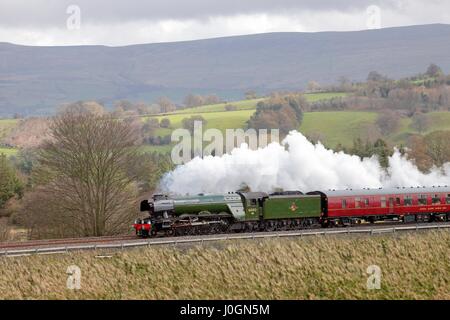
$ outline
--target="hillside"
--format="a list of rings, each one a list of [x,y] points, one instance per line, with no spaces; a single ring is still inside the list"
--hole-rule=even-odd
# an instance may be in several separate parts
[[[371,130],[374,126],[378,115],[374,112],[356,111],[339,111],[333,112],[306,112],[299,131],[315,139],[319,140],[328,147],[335,148],[337,144],[341,144],[347,147],[351,146],[355,138],[359,137],[364,141],[369,138],[371,134]],[[202,116],[207,122],[204,130],[210,128],[216,128],[223,131],[229,128],[245,128],[245,124],[254,111],[249,105],[249,109],[232,111],[221,111],[222,105],[216,105],[217,107],[209,106],[210,109],[219,111],[193,112],[167,115],[163,116],[155,116],[159,120],[166,118],[170,119],[171,123],[171,128],[163,128],[157,129],[156,134],[161,136],[170,135],[173,130],[182,126],[181,122],[185,118],[197,115]],[[418,134],[417,130],[413,129],[411,125],[412,121],[411,118],[401,118],[400,125],[397,130],[388,136],[382,138],[395,145],[406,144],[408,137],[412,134]],[[438,130],[450,130],[450,112],[433,112],[428,114],[430,121],[430,127],[426,133]],[[141,150],[149,152],[155,151],[163,153],[167,153],[171,151],[172,145],[155,146],[151,145],[144,145]],[[15,120],[0,120],[0,131],[9,129],[17,123]],[[0,148],[0,152],[9,155],[17,153],[15,149]],[[240,104],[245,105],[243,100]]]
[[[236,108],[236,110],[252,110],[256,109],[257,103],[265,99],[263,98],[257,98],[259,99],[254,99],[235,101],[211,105],[207,105],[196,107],[187,108],[178,110],[171,114],[190,114],[210,112],[218,112],[227,111],[225,106],[232,106]],[[308,102],[315,102],[321,100],[327,100],[333,98],[340,97],[344,97],[348,95],[348,93],[342,92],[321,92],[319,93],[305,93],[304,96]]]
[[[328,112],[306,112],[302,123],[298,130],[304,134],[320,141],[328,147],[334,148],[339,144],[348,147],[352,145],[354,140],[359,137],[364,141],[373,138],[373,129],[376,125],[378,113],[365,111],[330,111]],[[254,111],[251,109],[247,110],[206,112],[194,112],[187,114],[177,114],[162,116],[157,116],[158,121],[167,117],[171,122],[171,129],[158,129],[156,134],[163,136],[171,133],[172,129],[181,128],[183,119],[193,116],[202,116],[207,122],[204,129],[215,128],[224,131],[229,128],[245,128],[246,121],[250,118]],[[382,138],[395,145],[407,144],[406,143],[410,135],[420,133],[412,127],[412,118],[401,118],[399,127],[392,134]],[[432,112],[428,114],[430,122],[430,127],[424,134],[438,130],[450,130],[450,112]],[[170,152],[170,146],[148,146],[144,149],[150,151]]]
[[[394,78],[408,76],[423,71],[430,62],[438,64],[446,71],[450,71],[450,25],[424,25],[350,32],[288,33],[274,33],[170,43],[147,44],[119,47],[93,46],[49,47],[34,47],[0,43],[0,115],[10,115],[16,112],[27,114],[47,114],[53,112],[56,106],[65,102],[94,99],[109,104],[118,99],[151,101],[164,94],[179,102],[188,93],[215,93],[227,100],[239,100],[246,89],[254,89],[261,93],[282,89],[303,89],[308,81],[313,80],[326,84],[333,83],[342,75],[354,80],[364,80],[370,71],[375,70]]]

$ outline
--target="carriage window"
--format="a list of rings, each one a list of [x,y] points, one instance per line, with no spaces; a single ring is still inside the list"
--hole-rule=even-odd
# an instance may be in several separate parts
[[[400,197],[396,197],[396,205],[399,205],[397,206],[401,205],[401,198]]]
[[[367,198],[365,199],[364,200],[364,204],[365,206],[369,206],[369,199]]]
[[[407,206],[411,206],[413,202],[412,200],[412,196],[408,195],[406,197],[405,195],[404,201],[404,205]]]
[[[427,203],[427,196],[425,195],[420,195],[418,201],[420,206],[421,205],[426,205]]]
[[[355,208],[360,208],[361,206],[361,198],[357,197],[359,198],[355,198]]]
[[[441,202],[440,195],[436,194],[434,196],[433,194],[432,203],[433,204],[440,204]]]
[[[450,194],[448,194],[446,198],[446,203],[449,204],[450,204]]]
[[[344,199],[342,201],[342,208],[347,208],[347,201],[348,200]]]
[[[387,206],[386,197],[381,197],[381,207],[384,208]]]

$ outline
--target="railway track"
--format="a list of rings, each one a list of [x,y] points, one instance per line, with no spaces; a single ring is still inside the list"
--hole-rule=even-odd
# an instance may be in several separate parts
[[[165,245],[197,244],[207,242],[244,239],[255,239],[285,237],[294,237],[328,235],[357,234],[377,234],[407,231],[414,231],[444,229],[450,230],[450,222],[442,223],[416,224],[411,224],[387,223],[371,225],[362,225],[353,227],[341,228],[323,228],[286,231],[243,233],[239,233],[193,236],[165,237],[160,237],[144,239],[137,238],[133,235],[127,236],[116,236],[64,239],[31,241],[10,243],[0,243],[0,256],[18,256],[34,254],[44,254],[61,253],[71,251],[103,249],[121,249],[146,246]]]
[[[88,243],[107,243],[128,240],[132,240],[137,238],[133,235],[129,235],[125,236],[123,235],[121,236],[110,236],[96,237],[74,238],[55,239],[41,240],[34,240],[18,242],[8,242],[0,243],[0,251],[4,249],[17,248],[29,248],[50,246],[57,245],[83,244]]]

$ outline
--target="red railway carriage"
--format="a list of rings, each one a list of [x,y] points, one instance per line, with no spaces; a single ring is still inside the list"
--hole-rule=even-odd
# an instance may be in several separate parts
[[[400,220],[406,222],[413,222],[450,221],[450,187],[446,186],[439,186],[427,188],[421,187],[413,188],[374,189],[350,190],[339,191],[333,190],[322,193],[325,199],[327,209],[324,215],[324,222],[329,225],[338,224],[349,224],[358,223],[363,220],[371,222],[392,220],[393,221]]]

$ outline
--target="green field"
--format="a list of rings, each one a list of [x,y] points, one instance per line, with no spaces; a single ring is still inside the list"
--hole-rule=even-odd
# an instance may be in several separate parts
[[[260,99],[256,99],[244,100],[233,102],[216,104],[212,105],[206,105],[197,107],[187,108],[172,113],[177,114],[189,114],[198,113],[215,112],[219,112],[226,111],[225,106],[228,105],[232,105],[236,107],[236,110],[250,110],[255,109],[258,102],[265,99],[261,98]]]
[[[165,116],[159,116],[155,117],[159,120],[164,118],[168,118],[170,120],[172,128],[180,128],[182,125],[182,121],[184,118],[188,118],[192,116],[202,116],[207,122],[205,129],[212,128],[216,128],[223,131],[229,128],[242,128],[245,126],[245,122],[249,119],[254,112],[254,110],[237,110],[239,111],[219,112],[193,113],[188,115],[184,114],[177,114]],[[167,133],[171,131],[170,129],[159,129],[158,134],[162,134]]]
[[[225,104],[210,105],[192,108],[184,109],[174,113],[163,116],[154,116],[159,120],[166,118],[170,119],[172,129],[180,128],[182,120],[185,118],[193,116],[202,116],[207,122],[206,129],[211,128],[216,128],[222,131],[226,129],[243,128],[245,127],[245,123],[251,116],[256,108],[256,104],[264,99],[254,99],[250,100],[245,100],[229,103],[239,108],[235,111],[225,111]],[[318,93],[304,94],[308,101],[312,102],[322,100],[331,99],[332,97],[345,96],[346,93],[331,92],[329,93]],[[170,134],[171,130],[169,129],[159,129],[157,132],[158,135]]]
[[[156,134],[161,136],[170,135],[173,129],[182,128],[182,120],[189,117],[199,115],[203,117],[207,121],[206,126],[202,129],[205,130],[211,128],[215,128],[221,130],[224,134],[226,129],[245,128],[245,123],[255,111],[253,110],[240,110],[236,111],[230,111],[198,113],[186,114],[175,114],[164,116],[155,116],[159,121],[164,118],[168,118],[171,123],[171,128],[161,128],[156,130]],[[147,152],[170,152],[172,147],[170,145],[158,146],[147,145],[141,148]]]
[[[334,147],[339,143],[345,146],[350,146],[355,138],[360,137],[363,141],[370,138],[371,130],[375,124],[378,114],[374,112],[353,112],[342,111],[340,112],[323,112],[305,113],[303,122],[300,128],[301,132],[308,135],[323,137],[322,142],[330,147]],[[412,127],[412,118],[401,118],[399,127],[394,133],[382,138],[395,145],[405,144],[409,136],[420,133]],[[434,131],[441,130],[450,130],[450,112],[434,112],[428,114],[430,121],[430,127],[424,134]]]
[[[352,144],[354,139],[360,136],[364,141],[367,137],[366,128],[377,120],[377,113],[371,112],[343,112],[315,112],[305,113],[303,122],[300,127],[300,131],[305,134],[311,136],[318,136],[322,142],[328,146],[333,147],[340,143],[345,146],[348,146]]]
[[[317,138],[327,146],[333,148],[340,143],[344,146],[351,146],[354,140],[359,137],[364,141],[370,138],[378,116],[377,112],[353,111],[340,111],[338,112],[308,112],[304,114],[304,118],[299,131],[309,136]],[[157,130],[157,134],[163,136],[171,133],[173,129],[180,128],[182,119],[188,117],[195,115],[200,115],[208,122],[204,129],[212,128],[216,128],[222,131],[226,129],[244,128],[246,122],[253,113],[253,110],[242,110],[238,111],[200,113],[171,115],[162,117],[158,116],[159,121],[163,118],[170,118],[172,129],[161,129]],[[397,145],[406,143],[408,136],[419,133],[410,126],[412,122],[411,118],[402,118],[398,130],[392,134],[383,138],[390,142]],[[430,117],[430,128],[428,132],[439,130],[450,130],[450,112],[434,112],[427,115]],[[164,148],[160,147],[154,148],[149,145],[148,150],[170,150],[170,148]]]
[[[373,136],[376,120],[378,116],[377,112],[355,111],[332,111],[328,112],[308,112],[304,114],[304,118],[299,131],[315,139],[319,140],[327,146],[333,148],[339,143],[347,147],[352,145],[354,139],[360,137],[363,141]],[[224,111],[225,104],[213,105],[187,109],[168,115],[158,115],[152,116],[159,120],[166,118],[170,119],[171,127],[157,129],[156,134],[160,136],[170,135],[173,130],[182,126],[182,120],[195,115],[203,117],[207,122],[203,129],[216,128],[223,132],[227,129],[245,128],[246,122],[254,112],[256,105],[261,99],[254,99],[229,103],[237,106],[239,110],[233,111]],[[412,128],[412,118],[401,118],[399,127],[394,133],[382,138],[395,145],[405,144],[409,136],[418,132]],[[450,130],[450,112],[434,112],[428,114],[430,121],[430,129],[426,133],[438,130]],[[18,120],[0,119],[0,139],[17,125]],[[341,93],[313,93],[305,95],[309,101],[316,101],[345,95]],[[150,146],[146,145],[141,148],[144,152],[154,151],[164,153],[170,152],[172,146]],[[18,150],[0,148],[0,152],[10,155],[15,154]]]
[[[17,124],[19,120],[13,119],[0,119],[0,139],[4,138]]]
[[[324,100],[328,100],[334,98],[340,97],[344,97],[348,95],[348,93],[342,92],[325,92],[321,93],[308,93],[304,94],[305,97],[308,102],[314,102]]]
[[[398,144],[405,143],[409,137],[413,134],[419,134],[419,132],[411,127],[412,123],[412,118],[402,118],[400,121],[400,125],[397,131],[389,136],[388,139],[391,143]],[[421,134],[426,134],[434,131],[443,130],[450,130],[450,112],[434,112],[427,114],[430,120],[430,125],[428,130]]]
[[[236,107],[236,110],[255,110],[258,102],[265,100],[265,98],[254,99],[237,101],[210,105],[206,105],[202,106],[183,109],[172,113],[173,114],[193,114],[215,112],[219,112],[226,111],[225,106],[228,105],[232,105]],[[347,93],[341,92],[326,92],[322,93],[309,93],[303,94],[308,102],[314,102],[322,100],[326,100],[337,97],[343,97],[347,95]]]
[[[16,155],[18,151],[18,149],[12,148],[4,148],[0,147],[0,154],[5,154],[7,156]]]
[[[15,119],[0,119],[0,144],[2,139],[11,132],[11,130],[15,128],[16,127],[19,120]],[[14,155],[16,154],[18,150],[13,148],[8,148],[0,147],[0,154],[4,154],[8,156]]]

